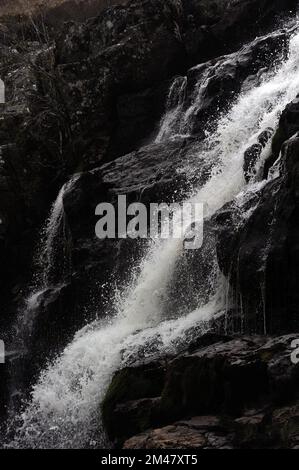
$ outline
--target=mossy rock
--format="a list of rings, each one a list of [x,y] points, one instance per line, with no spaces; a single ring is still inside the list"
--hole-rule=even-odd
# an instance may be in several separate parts
[[[116,417],[117,413],[115,413],[116,408],[124,403],[135,401],[146,398],[148,399],[158,397],[161,395],[164,386],[165,378],[165,368],[163,363],[153,363],[139,367],[129,367],[121,370],[115,374],[109,387],[101,407],[103,423],[110,438],[118,437],[120,432]]]

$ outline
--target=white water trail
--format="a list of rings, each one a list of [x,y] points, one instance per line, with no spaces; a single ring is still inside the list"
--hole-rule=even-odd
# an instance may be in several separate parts
[[[55,250],[55,238],[60,226],[63,221],[64,213],[63,203],[63,199],[66,189],[66,185],[63,185],[52,207],[49,217],[47,221],[44,229],[42,233],[42,238],[43,238],[41,250],[39,254],[39,261],[42,273],[43,273],[43,283],[45,287],[49,282],[49,272],[54,262]]]
[[[169,92],[166,104],[166,112],[162,119],[160,124],[160,128],[157,136],[155,140],[156,143],[159,143],[176,133],[179,130],[180,126],[179,124],[183,110],[186,89],[187,83],[187,77],[176,77],[172,83]]]
[[[63,219],[63,198],[65,191],[65,184],[61,189],[51,208],[49,216],[41,233],[40,240],[35,262],[37,266],[37,271],[34,277],[32,286],[29,295],[26,297],[23,308],[20,310],[15,327],[17,334],[16,340],[21,341],[23,349],[26,349],[25,345],[29,342],[34,327],[34,323],[42,299],[49,287],[49,281],[51,266],[54,260],[55,244],[55,237],[59,227]]]
[[[38,259],[39,271],[42,275],[42,287],[47,288],[51,283],[51,269],[55,264],[56,247],[58,234],[64,223],[64,217],[65,217],[63,201],[66,192],[70,190],[73,184],[74,184],[80,175],[76,174],[66,183],[61,188],[56,199],[53,204],[48,218],[42,231],[41,237],[40,248],[38,254]]]
[[[40,299],[51,285],[51,270],[55,263],[57,237],[64,222],[64,211],[63,200],[66,193],[76,181],[79,175],[74,175],[69,181],[62,186],[55,201],[52,206],[49,215],[41,232],[39,246],[36,258],[37,270],[31,291],[25,302],[25,307],[24,312],[28,316],[29,312],[33,312],[38,308]]]
[[[153,344],[159,354],[175,350],[178,344],[183,341],[191,327],[197,326],[204,331],[208,321],[225,307],[225,296],[221,295],[221,285],[217,296],[206,305],[178,319],[163,322],[163,304],[176,262],[182,253],[183,241],[171,239],[161,242],[154,242],[143,260],[140,273],[118,303],[118,315],[107,324],[94,324],[80,331],[58,359],[46,369],[33,389],[31,402],[23,414],[21,427],[13,445],[17,447],[56,447],[71,448],[105,445],[104,432],[101,440],[92,441],[92,436],[100,427],[100,405],[113,374],[130,356],[137,356],[141,346],[150,357]],[[245,186],[243,174],[243,163],[244,151],[255,142],[261,131],[268,127],[276,127],[281,112],[290,101],[295,98],[299,89],[299,33],[291,39],[288,59],[273,73],[267,77],[256,87],[241,94],[227,115],[219,120],[216,132],[208,136],[205,143],[205,158],[215,163],[210,179],[203,187],[195,191],[189,201],[205,203],[205,214],[208,218],[226,203],[234,198]]]
[[[17,349],[26,351],[27,347],[31,340],[31,336],[34,329],[35,321],[40,309],[40,305],[51,286],[51,270],[55,263],[57,237],[60,229],[64,221],[64,212],[63,199],[66,191],[70,189],[72,185],[76,180],[79,175],[74,175],[67,183],[63,185],[59,192],[57,197],[52,206],[44,226],[41,231],[40,239],[35,261],[37,269],[29,293],[25,299],[23,308],[19,312],[15,326],[16,334],[15,340]]]

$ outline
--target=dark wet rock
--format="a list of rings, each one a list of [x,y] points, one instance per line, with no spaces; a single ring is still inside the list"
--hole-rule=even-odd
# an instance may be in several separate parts
[[[270,127],[268,127],[265,131],[261,132],[261,133],[258,137],[258,141],[264,148],[268,142],[273,135],[274,133],[274,129]]]
[[[277,159],[282,147],[283,143],[292,137],[299,131],[299,98],[297,98],[291,102],[282,113],[279,124],[278,129],[274,137],[273,144],[273,153]]]
[[[243,166],[244,176],[247,183],[249,182],[251,178],[256,176],[257,172],[256,165],[260,157],[263,150],[270,140],[274,133],[273,129],[269,127],[266,129],[258,136],[257,143],[253,144],[249,149],[247,149],[244,155],[244,164]],[[264,174],[266,171],[264,169]]]
[[[288,406],[275,410],[272,415],[272,423],[274,430],[274,435],[275,437],[279,436],[284,443],[285,448],[291,444],[291,447],[294,448],[298,446],[299,440],[299,411],[298,402],[292,406]]]
[[[18,371],[20,365],[23,365],[22,360],[22,355],[23,351],[19,350],[10,350],[11,345],[5,334],[1,339],[4,343],[4,357],[3,357],[1,348],[0,365],[0,375],[1,379],[0,384],[0,436],[2,435],[2,431],[4,432],[4,427],[3,425],[8,415],[9,409],[9,405],[14,398],[15,400],[18,395],[18,391],[15,387],[14,389],[14,385],[11,381],[11,377],[12,373]],[[3,336],[3,330],[2,333]]]
[[[197,85],[193,90],[192,85],[202,82],[200,96],[200,100],[197,104],[193,126],[190,132],[197,133],[202,127],[206,127],[206,121],[208,121],[210,130],[212,128],[219,111],[227,111],[229,106],[234,98],[238,95],[249,79],[257,84],[265,71],[270,69],[274,65],[273,56],[278,61],[284,58],[287,51],[287,37],[283,31],[280,32],[260,38],[245,46],[238,52],[211,61],[190,70],[187,75],[187,95],[186,104],[190,104],[191,98],[194,100],[197,89]],[[261,139],[262,141],[266,138],[267,129]]]
[[[215,236],[213,221],[206,220],[203,227],[199,225],[194,227],[192,231],[198,239],[192,238],[187,242],[192,244],[192,249],[183,249],[181,255],[177,260],[172,277],[172,282],[168,289],[167,297],[164,301],[164,318],[176,318],[195,310],[199,307],[198,299],[201,299],[201,305],[206,305],[215,294],[215,287],[217,284],[218,269]],[[201,240],[198,234],[203,228],[203,236]],[[176,299],[180,299],[179,303]]]
[[[155,398],[146,398],[127,402],[123,405],[121,404],[116,406],[113,415],[114,420],[118,435],[125,436],[129,434],[133,435],[144,431],[154,425],[154,423],[159,423],[160,401],[160,396]]]
[[[186,34],[186,47],[190,54],[205,54],[205,49],[202,44],[203,38],[209,43],[209,51],[217,51],[216,56],[221,49],[224,53],[229,48],[244,41],[244,35],[250,34],[248,39],[253,39],[273,23],[278,21],[283,13],[296,9],[297,4],[296,1],[285,2],[281,0],[274,1],[264,0],[261,5],[260,0],[253,0],[245,3],[241,0],[236,1],[232,5],[228,0],[222,1],[213,1],[207,0],[199,2],[198,0],[183,1],[186,12],[188,28]],[[205,25],[198,24],[198,19],[205,18]]]
[[[257,86],[266,71],[269,71],[274,64],[286,57],[288,40],[288,34],[282,30],[266,36],[261,37],[246,45],[236,52],[202,63],[188,70],[186,77],[176,77],[167,101],[168,112],[179,106],[179,114],[176,121],[171,124],[172,132],[180,135],[193,134],[199,139],[204,138],[204,131],[214,130],[220,113],[227,111],[232,102],[241,91],[249,86]],[[266,129],[259,138],[263,146],[270,139],[270,129]],[[177,91],[174,83],[178,83]]]
[[[208,437],[204,433],[185,425],[182,426],[175,424],[150,431],[132,438],[125,442],[123,448],[126,449],[202,449],[208,447]]]
[[[191,190],[193,184],[197,185],[204,184],[210,176],[210,171],[212,167],[212,162],[208,162],[200,155],[201,143],[193,140],[192,137],[171,142],[156,144],[151,144],[120,158],[113,162],[103,166],[99,171],[103,176],[104,182],[112,187],[114,192],[120,194],[127,194],[129,202],[134,202],[139,199],[146,204],[150,202],[178,202]]]
[[[202,417],[194,417],[181,423],[181,422],[168,426],[148,431],[128,439],[124,444],[123,449],[145,449],[184,448],[215,449],[295,449],[298,444],[298,403],[272,412],[260,412],[254,409],[248,411],[246,415],[233,421],[228,419],[222,419],[222,430],[212,428],[208,431],[193,424],[202,421],[221,422],[221,417],[214,416]]]
[[[188,346],[188,352],[191,353],[195,352],[195,351],[211,345],[221,343],[219,342],[225,343],[232,340],[233,338],[227,335],[208,332],[209,333],[204,334],[199,337],[192,340]]]
[[[299,99],[298,97],[287,105],[280,118],[279,125],[273,138],[272,145],[272,153],[268,158],[265,163],[264,173],[264,177],[267,178],[270,170],[279,157],[284,143],[289,139],[295,135],[299,130]]]
[[[270,432],[268,436],[265,432],[265,429],[267,422],[270,423],[269,417],[266,413],[262,412],[254,414],[252,411],[251,414],[242,417],[235,420],[235,431],[238,437],[238,441],[240,445],[249,446],[260,445],[261,442],[267,443],[267,439],[271,444],[271,437]]]
[[[177,442],[178,447],[185,445],[188,437],[201,440],[200,447],[253,446],[281,445],[286,442],[289,447],[293,437],[288,437],[284,440],[282,431],[277,437],[277,427],[274,423],[276,414],[281,407],[290,408],[298,398],[299,369],[291,360],[292,342],[297,335],[290,335],[281,337],[265,337],[259,336],[237,337],[214,343],[212,337],[210,345],[200,346],[191,353],[182,353],[172,359],[168,357],[163,366],[163,376],[160,377],[159,386],[154,392],[154,400],[147,400],[153,395],[151,386],[138,385],[138,379],[150,368],[151,374],[161,371],[161,362],[131,367],[116,373],[103,404],[103,419],[111,439],[115,439],[121,444],[124,439],[147,429],[160,428],[155,431],[149,431],[127,442],[125,447],[170,446]],[[134,392],[126,388],[128,377],[131,382],[137,380]],[[121,422],[130,422],[130,427],[126,431]],[[117,418],[118,426],[111,425]],[[159,429],[169,423],[170,427]],[[131,394],[137,395],[133,400]],[[287,425],[288,417],[283,423]]]
[[[299,441],[298,412],[298,402],[285,407],[272,410],[249,409],[243,417],[234,420],[227,417],[211,416],[195,416],[189,419],[164,427],[147,431],[129,439],[124,444],[123,449],[137,449],[192,448],[209,449],[296,449]]]
[[[282,114],[278,128],[272,143],[272,154],[265,164],[265,177],[281,153],[281,160],[276,163],[276,179],[270,182],[252,198],[247,201],[247,218],[241,215],[234,203],[230,204],[218,214],[219,230],[219,237],[218,256],[221,268],[226,274],[230,276],[233,294],[238,305],[243,304],[247,327],[251,330],[257,327],[261,330],[273,332],[290,331],[298,330],[298,316],[296,312],[298,271],[297,273],[297,245],[295,241],[297,237],[297,165],[298,139],[296,135],[299,129],[297,99],[288,105]],[[239,220],[234,229],[229,223],[229,219],[236,221],[239,216]]]
[[[280,169],[280,176],[270,182],[246,204],[250,205],[246,217],[238,212],[238,208],[232,203],[222,210],[219,215],[218,250],[218,257],[221,269],[230,279],[232,287],[232,293],[238,306],[242,305],[242,310],[247,331],[262,331],[270,333],[274,333],[298,331],[299,326],[297,306],[298,302],[298,229],[298,150],[299,146],[298,137],[295,136],[284,144]],[[239,222],[233,226],[228,222],[239,217]]]
[[[82,277],[90,271],[91,276],[101,284],[101,280],[107,280],[112,273],[113,264],[120,275],[126,264],[124,262],[126,247],[130,242],[114,240],[99,240],[95,234],[95,225],[98,219],[95,215],[95,207],[102,202],[112,202],[117,212],[118,208],[118,196],[126,195],[127,203],[142,202],[148,206],[150,203],[171,202],[179,201],[189,192],[192,181],[190,172],[194,168],[193,180],[202,185],[210,175],[211,162],[205,162],[196,155],[197,144],[187,139],[165,144],[158,144],[150,145],[116,160],[90,172],[80,174],[64,195],[64,209],[71,240],[71,255],[74,272],[80,272]],[[110,253],[110,257],[105,256],[105,250]],[[199,161],[201,161],[201,166],[197,170]]]
[[[59,285],[42,290],[33,295],[25,309],[26,321],[22,328],[22,338],[18,338],[23,342],[22,346],[26,351],[24,358],[24,362],[26,362],[26,384],[30,384],[33,376],[36,376],[42,366],[44,366],[50,358],[54,357],[68,341],[78,330],[84,322],[85,313],[81,311],[80,283],[79,279],[74,278],[67,284]]]
[[[192,64],[204,61],[221,54],[223,43],[218,44],[218,55],[211,45],[211,35],[218,34],[227,40],[231,33],[230,27],[244,20],[243,15],[246,11],[252,18],[255,14],[252,5],[241,6],[238,2],[234,7],[235,16],[231,17],[228,2],[213,2],[212,10],[207,5],[198,7],[194,1],[193,7],[182,2],[151,0],[145,0],[141,2],[132,1],[126,6],[121,6],[107,10],[98,17],[83,24],[68,24],[57,43],[57,67],[59,78],[63,81],[62,92],[66,99],[73,142],[86,166],[94,166],[104,158],[112,159],[135,148],[155,131],[159,116],[163,113],[163,99],[159,99],[162,90],[169,78],[184,71]],[[253,74],[261,67],[265,67],[273,62],[273,54],[278,48],[282,50],[283,33],[264,40],[251,52],[245,49],[241,60],[230,65],[223,60],[215,77],[211,76],[207,91],[207,96],[201,118],[205,119],[213,104],[213,110],[232,99],[232,93],[237,93],[244,79]],[[189,47],[189,28],[193,31],[194,24],[197,28],[207,31],[215,27],[215,32],[204,34],[198,31],[198,44],[194,52],[194,46]],[[225,29],[225,19],[219,21],[224,12],[229,18],[229,29]],[[243,40],[253,39],[245,27],[242,32]],[[217,25],[210,24],[212,11],[217,24],[221,23],[218,32]],[[278,1],[274,8],[279,11],[285,7]],[[268,3],[265,7],[265,17],[268,9],[274,10]],[[144,109],[148,109],[147,116],[144,115]],[[190,14],[193,19],[190,25]]]
[[[35,60],[38,54],[42,53],[40,44],[30,42],[23,51],[10,47],[2,47],[0,55],[0,75],[4,79],[6,87],[6,104],[0,106],[0,190],[1,194],[0,203],[0,215],[3,223],[2,228],[1,244],[3,248],[1,252],[1,270],[5,269],[2,278],[1,287],[3,298],[11,301],[18,286],[24,282],[30,261],[32,245],[35,237],[34,229],[36,222],[40,216],[40,211],[44,201],[49,201],[45,193],[41,194],[41,187],[44,183],[45,174],[49,174],[43,166],[40,156],[26,146],[20,137],[21,131],[28,132],[25,138],[30,139],[28,125],[32,95],[36,93],[37,80],[28,63]],[[36,192],[39,188],[39,197],[36,198]]]
[[[258,143],[253,145],[247,150],[246,151],[244,155],[244,167],[243,165],[244,174],[246,182],[250,182],[248,181],[256,174],[255,170],[255,166],[262,152],[263,148],[262,143]]]
[[[142,202],[148,206],[150,203],[171,202],[179,201],[190,191],[193,180],[196,184],[203,184],[209,178],[211,167],[211,162],[205,162],[195,153],[201,146],[191,139],[187,139],[174,142],[149,145],[89,172],[79,173],[72,180],[64,194],[63,203],[65,220],[68,230],[70,254],[72,265],[73,274],[79,273],[83,276],[98,265],[99,273],[93,273],[93,277],[100,283],[105,280],[111,271],[111,267],[116,261],[118,268],[123,262],[119,260],[113,259],[112,249],[115,248],[115,257],[120,257],[119,248],[120,242],[116,240],[99,240],[95,234],[95,226],[98,219],[95,214],[95,209],[100,202],[112,202],[117,212],[118,196],[126,195],[127,203]],[[104,253],[105,249],[110,252],[110,259]],[[198,162],[202,163],[198,169]],[[84,285],[89,283],[83,281]],[[55,259],[55,263],[60,261]]]
[[[151,426],[152,423],[159,421],[160,397],[165,379],[166,363],[162,361],[152,364],[147,364],[142,368],[128,368],[124,369],[117,375],[113,379],[102,405],[102,413],[108,435],[114,438],[115,436],[124,437],[128,435],[128,429],[131,435],[137,432],[141,432]]]
[[[169,86],[168,79],[159,86],[148,88],[144,91],[134,93],[130,93],[122,95],[117,99],[116,109],[117,119],[117,125],[114,130],[108,151],[109,159],[113,159],[121,154],[124,155],[151,142],[154,138],[156,129],[164,110],[164,106],[165,98],[167,94]]]
[[[55,3],[44,0],[29,0],[25,2],[21,0],[16,0],[12,5],[10,0],[2,0],[0,7],[0,34],[7,35],[12,34],[12,30],[22,32],[24,37],[33,35],[32,26],[33,21],[41,37],[43,37],[45,24],[55,30],[61,26],[65,21],[83,21],[90,17],[96,16],[104,9],[110,6],[127,3],[128,0],[55,0]]]
[[[8,368],[6,364],[4,364],[0,363],[0,374],[1,378],[0,387],[0,420],[2,420],[6,413],[6,406],[8,399],[8,387],[9,379]],[[1,431],[1,424],[0,426],[0,433]]]

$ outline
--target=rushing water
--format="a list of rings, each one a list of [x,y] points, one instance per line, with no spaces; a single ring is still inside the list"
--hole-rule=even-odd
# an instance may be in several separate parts
[[[167,321],[163,321],[163,305],[166,292],[172,279],[176,263],[182,254],[183,240],[170,239],[165,241],[153,241],[141,264],[139,273],[116,300],[118,314],[108,322],[94,323],[80,331],[59,357],[43,371],[32,392],[31,401],[20,418],[21,424],[12,446],[19,447],[80,447],[107,446],[105,434],[100,425],[100,404],[113,374],[122,365],[141,354],[148,356],[176,351],[188,338],[195,327],[197,335],[208,328],[209,320],[225,309],[224,283],[220,275],[212,280],[215,292],[208,303],[178,318]],[[237,197],[242,199],[247,191],[255,191],[255,182],[246,190],[243,174],[243,163],[244,151],[255,142],[260,132],[269,127],[275,128],[280,114],[288,102],[295,98],[299,88],[299,36],[297,32],[291,39],[288,59],[273,73],[264,76],[263,81],[241,93],[226,116],[220,118],[215,132],[207,136],[203,149],[205,158],[216,162],[209,180],[202,188],[195,188],[190,200],[204,203],[206,219],[212,215],[227,202]],[[159,137],[161,141],[168,125],[168,131],[174,121],[172,113],[179,113],[179,104],[169,110],[162,123],[164,128]],[[175,88],[179,87],[179,94],[184,92],[184,78],[176,81]],[[169,94],[169,100],[173,99],[174,88]],[[265,158],[268,150],[266,147],[261,158]]]

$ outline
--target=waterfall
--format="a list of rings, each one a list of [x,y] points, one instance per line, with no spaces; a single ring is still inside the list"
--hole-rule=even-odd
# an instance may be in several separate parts
[[[49,293],[49,289],[53,286],[55,282],[63,282],[66,274],[69,269],[70,260],[69,260],[64,246],[66,234],[65,213],[64,215],[63,199],[66,192],[76,180],[77,176],[75,174],[70,181],[63,185],[59,192],[57,197],[52,206],[48,217],[41,231],[40,238],[35,258],[35,264],[36,270],[28,295],[25,299],[24,304],[18,314],[14,329],[15,333],[14,340],[14,349],[20,352],[24,360],[30,361],[30,352],[32,340],[32,335],[34,331],[36,319],[40,312],[40,307],[43,300]],[[11,411],[13,414],[15,405],[14,398],[16,395],[18,401],[24,378],[24,372],[20,369],[12,374],[10,386],[11,406]],[[60,269],[55,270],[58,264]],[[61,250],[62,256],[59,255]]]
[[[158,143],[176,134],[179,134],[181,129],[180,122],[181,117],[183,110],[186,89],[187,83],[187,77],[176,77],[172,83],[170,87],[166,104],[166,112],[161,122],[159,132],[156,138],[156,142]]]
[[[152,242],[140,265],[140,269],[129,287],[116,297],[117,315],[108,321],[95,322],[78,332],[73,340],[59,357],[43,371],[32,391],[31,401],[20,418],[22,423],[11,446],[22,447],[62,448],[103,447],[107,446],[104,430],[100,426],[100,405],[114,372],[139,354],[142,349],[145,358],[177,351],[186,340],[190,339],[191,328],[196,328],[196,334],[207,329],[210,320],[224,311],[226,306],[225,285],[220,275],[215,282],[215,293],[206,304],[178,318],[166,321],[163,317],[163,306],[168,287],[171,282],[175,266],[183,251],[183,241],[170,239],[162,241],[157,240]],[[296,95],[299,88],[299,34],[295,33],[290,42],[289,56],[273,73],[264,75],[262,80],[241,92],[226,115],[219,118],[216,130],[208,135],[201,150],[205,158],[215,163],[210,178],[203,187],[195,188],[189,200],[205,203],[205,219],[209,218],[226,203],[237,197],[240,205],[247,192],[256,190],[256,183],[246,185],[243,174],[244,151],[255,142],[261,131],[269,127],[276,128],[280,114],[285,107]],[[181,94],[184,87],[184,79],[175,84]],[[172,108],[174,121],[179,110],[176,106]],[[265,147],[261,158],[265,158],[269,148]],[[173,93],[170,89],[170,99]]]
[[[258,38],[250,44],[246,44],[238,51],[221,57],[216,60],[212,60],[206,63],[195,66],[189,70],[186,76],[175,77],[171,84],[166,102],[164,115],[161,120],[159,131],[154,142],[159,143],[164,141],[173,140],[184,137],[188,137],[205,129],[207,125],[206,119],[210,120],[210,125],[214,123],[216,116],[214,114],[220,113],[217,105],[213,110],[211,116],[208,112],[209,117],[204,113],[205,117],[202,123],[198,127],[198,117],[205,106],[209,107],[212,103],[212,97],[217,97],[217,92],[211,96],[208,88],[215,87],[215,77],[225,77],[228,81],[232,79],[233,75],[229,71],[236,69],[238,63],[246,62],[246,57],[251,54],[253,49],[259,50],[259,47],[267,42],[271,36],[273,38],[277,37],[277,32],[269,35]],[[252,80],[258,84],[259,78],[264,71],[263,69],[255,75],[247,77],[248,81],[247,85],[252,86],[249,82]],[[241,66],[238,75],[242,75],[242,68]],[[219,99],[221,100],[222,89],[219,95]],[[216,79],[216,88],[219,86]],[[272,67],[276,62],[272,61]],[[272,53],[267,53],[270,57]]]
[[[55,276],[53,273],[53,268],[56,264],[57,254],[57,246],[61,245],[61,236],[64,237],[65,233],[65,227],[63,199],[65,193],[75,181],[77,176],[74,176],[70,181],[62,186],[56,199],[53,204],[44,226],[41,231],[40,240],[35,259],[36,270],[30,292],[25,301],[25,304],[18,317],[16,326],[17,336],[25,348],[34,326],[34,321],[39,308],[40,302],[46,292],[53,283]],[[61,261],[63,265],[60,270],[60,275],[64,270],[64,265],[66,261],[63,256]]]
[[[197,71],[199,78],[193,87],[191,103],[186,98],[186,92],[188,84],[188,78],[187,76],[175,78],[170,87],[166,104],[166,111],[161,121],[159,131],[155,141],[157,143],[182,137],[190,136],[196,116],[196,112],[200,108],[201,102],[210,78],[214,76],[216,68],[226,60],[222,59],[214,65],[209,63],[195,67],[190,71]]]
[[[39,252],[39,257],[38,261],[40,266],[40,270],[42,275],[42,283],[45,288],[49,286],[51,277],[51,270],[53,265],[55,265],[55,242],[60,228],[64,229],[64,215],[63,198],[68,184],[62,185],[62,187],[53,205],[48,219],[42,232],[42,236],[43,240],[41,244],[41,248]]]
[[[41,233],[40,247],[38,251],[37,261],[38,269],[38,277],[41,279],[36,283],[41,283],[42,288],[47,288],[52,284],[63,280],[67,273],[68,265],[71,262],[67,258],[65,243],[67,236],[67,229],[63,202],[64,196],[72,187],[80,175],[74,175],[69,181],[62,186],[56,199],[53,204],[48,218]],[[57,259],[60,259],[61,266],[58,273],[52,270],[57,266]],[[63,252],[59,253],[59,248]]]

